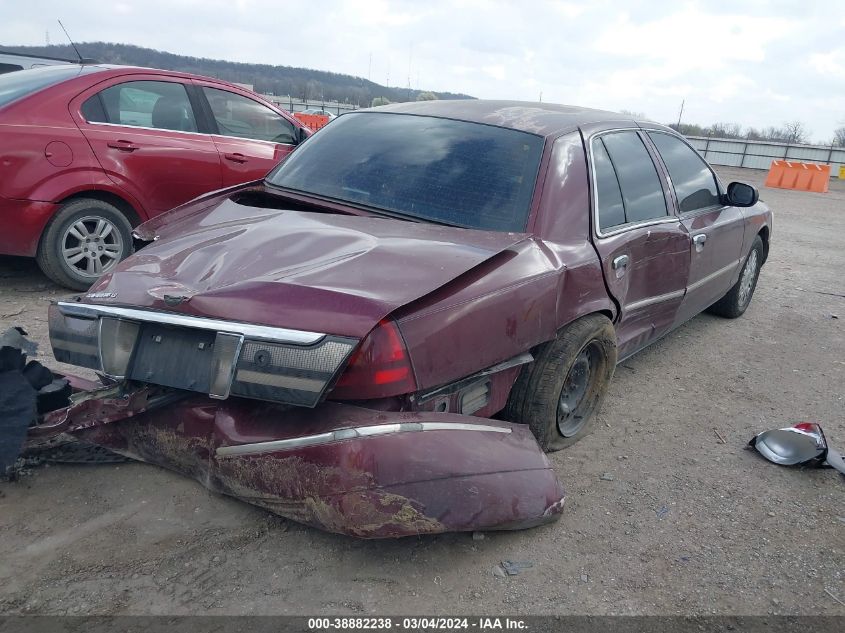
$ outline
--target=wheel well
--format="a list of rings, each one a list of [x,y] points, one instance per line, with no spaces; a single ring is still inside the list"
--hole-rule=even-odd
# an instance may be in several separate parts
[[[758,233],[762,241],[763,245],[763,263],[767,260],[769,249],[769,239],[770,231],[769,227],[765,226]]]
[[[139,225],[142,221],[136,210],[123,198],[113,193],[101,190],[89,190],[79,192],[60,201],[62,205],[75,200],[82,199],[93,199],[102,201],[111,204],[116,207],[126,216],[133,228]]]

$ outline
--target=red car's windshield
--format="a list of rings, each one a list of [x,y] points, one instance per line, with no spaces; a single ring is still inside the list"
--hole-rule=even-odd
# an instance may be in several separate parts
[[[302,146],[267,177],[268,184],[424,220],[462,227],[502,231],[524,231],[545,140],[534,134],[482,124],[431,117],[388,113],[364,112],[343,115]]]
[[[48,87],[89,72],[100,70],[99,68],[91,66],[67,65],[55,65],[9,73],[0,75],[0,107]]]

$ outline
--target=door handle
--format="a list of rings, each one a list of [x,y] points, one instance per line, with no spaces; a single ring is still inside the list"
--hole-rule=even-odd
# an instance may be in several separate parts
[[[223,157],[227,160],[238,163],[244,163],[248,161],[247,157],[240,153],[226,153]]]
[[[629,255],[620,255],[612,260],[612,266],[613,270],[617,271],[617,278],[624,274],[625,270],[629,264],[630,260]]]
[[[108,141],[107,146],[111,148],[117,149],[121,151],[133,152],[139,149],[139,147],[128,141],[124,140],[118,140],[116,141]]]
[[[698,234],[693,237],[693,244],[694,242],[696,252],[701,252],[707,239],[707,234]]]

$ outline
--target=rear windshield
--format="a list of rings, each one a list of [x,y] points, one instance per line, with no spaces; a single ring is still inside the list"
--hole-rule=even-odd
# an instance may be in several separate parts
[[[7,73],[0,76],[0,108],[14,101],[61,82],[99,69],[93,66],[63,65],[53,65]]]
[[[498,231],[522,231],[525,227],[545,139],[537,135],[481,124],[422,116],[372,112],[344,114],[312,137],[266,178],[273,185],[412,217],[455,226]]]

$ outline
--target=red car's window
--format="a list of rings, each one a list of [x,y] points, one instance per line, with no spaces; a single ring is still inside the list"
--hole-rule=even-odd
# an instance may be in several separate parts
[[[121,125],[189,132],[197,132],[197,122],[185,86],[176,82],[152,81],[130,81],[111,86],[85,101],[81,109],[83,114],[88,122],[101,122]]]
[[[267,177],[270,184],[418,219],[469,228],[504,231],[524,231],[544,144],[543,137],[519,131],[464,121],[413,115],[367,112],[344,114],[311,138]]]
[[[203,87],[203,91],[210,105],[219,133],[223,135],[288,144],[294,143],[295,135],[294,126],[280,115],[264,105],[253,100],[224,90]]]

